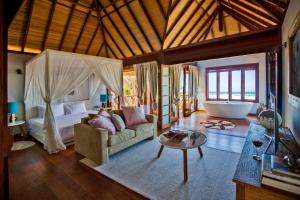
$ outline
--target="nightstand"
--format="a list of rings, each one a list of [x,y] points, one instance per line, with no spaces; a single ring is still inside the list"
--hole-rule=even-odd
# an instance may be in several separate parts
[[[16,128],[18,127],[21,131],[21,136],[26,137],[27,137],[27,132],[25,126],[25,121],[15,121],[15,123],[9,123],[8,126],[12,135],[15,135],[12,133],[12,129]]]

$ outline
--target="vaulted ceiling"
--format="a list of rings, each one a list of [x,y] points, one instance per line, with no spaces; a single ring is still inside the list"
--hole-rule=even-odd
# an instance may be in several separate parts
[[[122,59],[180,46],[203,42],[246,32],[253,32],[281,25],[290,0],[25,0],[10,26],[8,36],[8,50],[21,52],[38,53],[45,49],[52,49],[86,54],[102,56]]]

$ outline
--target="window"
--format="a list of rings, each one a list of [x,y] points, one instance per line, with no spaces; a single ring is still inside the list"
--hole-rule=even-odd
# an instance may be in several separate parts
[[[258,102],[258,63],[253,64],[247,64],[230,66],[216,67],[206,68],[206,100],[220,100],[243,101],[249,101]]]

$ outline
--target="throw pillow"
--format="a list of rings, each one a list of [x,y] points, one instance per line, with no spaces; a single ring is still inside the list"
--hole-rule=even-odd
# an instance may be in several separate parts
[[[126,126],[122,118],[120,118],[122,117],[116,114],[112,114],[111,118],[113,123],[118,131],[123,131],[126,127]]]
[[[145,123],[149,122],[146,120],[144,112],[142,108],[138,107],[122,107],[122,109],[125,119],[127,127],[128,126],[144,123]]]
[[[63,103],[59,103],[55,104],[52,104],[51,106],[54,117],[63,116],[64,114],[64,108]]]
[[[87,111],[85,105],[85,103],[83,102],[78,102],[74,103],[68,103],[66,104],[65,102],[64,106],[65,112],[66,115],[75,114],[79,114],[86,113]]]
[[[107,129],[109,134],[113,135],[116,134],[116,129],[110,118],[99,115],[96,116],[87,122],[93,127],[96,128],[100,128]]]

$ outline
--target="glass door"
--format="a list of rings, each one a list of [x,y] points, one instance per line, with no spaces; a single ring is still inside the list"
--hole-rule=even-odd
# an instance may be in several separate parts
[[[160,101],[161,112],[160,117],[161,129],[165,129],[170,127],[171,126],[170,111],[170,78],[169,67],[167,66],[162,65],[161,68],[161,103]]]

